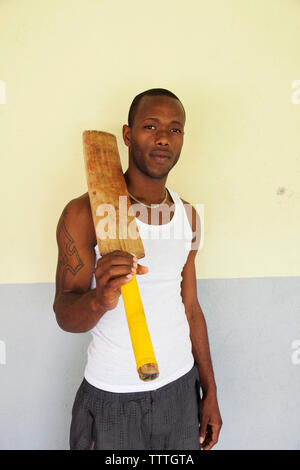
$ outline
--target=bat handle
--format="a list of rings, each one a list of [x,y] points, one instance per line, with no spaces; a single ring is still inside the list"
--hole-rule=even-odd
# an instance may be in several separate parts
[[[132,344],[136,362],[137,369],[140,379],[144,381],[148,381],[153,380],[158,377],[159,373],[158,366],[155,356],[149,332],[143,307],[140,295],[135,274],[131,281],[121,286],[121,291],[123,299],[126,316]]]

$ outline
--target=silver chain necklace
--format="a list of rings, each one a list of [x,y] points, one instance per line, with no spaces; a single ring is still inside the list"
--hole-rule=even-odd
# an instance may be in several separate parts
[[[132,199],[144,206],[150,209],[152,208],[156,208],[165,203],[167,199],[167,191],[165,187],[165,197],[163,201],[159,204],[155,204],[147,205],[138,200],[132,196],[132,195],[128,190],[128,193]]]

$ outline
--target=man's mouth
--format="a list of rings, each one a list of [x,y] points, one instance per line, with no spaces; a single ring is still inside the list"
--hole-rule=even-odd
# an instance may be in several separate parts
[[[151,158],[157,162],[164,162],[170,159],[170,155],[169,152],[162,152],[154,151],[149,154]]]

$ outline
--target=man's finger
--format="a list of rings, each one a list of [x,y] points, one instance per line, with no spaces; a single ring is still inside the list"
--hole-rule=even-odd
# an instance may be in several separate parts
[[[221,426],[217,424],[213,424],[212,427],[212,440],[213,438],[214,442],[217,442],[218,440],[219,435],[221,427]]]
[[[147,266],[139,265],[138,263],[137,268],[136,274],[146,274],[149,270]]]
[[[201,417],[200,426],[199,434],[200,438],[200,443],[201,445],[204,441],[206,436],[207,428],[208,423],[209,419],[208,417],[203,416]]]
[[[209,450],[218,442],[218,438],[220,430],[221,427],[218,425],[208,425],[208,429],[205,441],[203,445],[203,450]]]

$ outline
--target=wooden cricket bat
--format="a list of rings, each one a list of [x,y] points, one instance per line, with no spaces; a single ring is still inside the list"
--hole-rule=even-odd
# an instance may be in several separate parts
[[[121,164],[115,135],[104,132],[92,130],[83,132],[83,144],[87,183],[93,220],[96,234],[99,251],[101,255],[117,250],[126,251],[134,255],[139,259],[145,256],[143,244],[139,234],[134,215],[129,213],[131,205]],[[145,315],[137,283],[136,274],[130,281],[121,287],[121,291],[138,373],[142,381],[149,381],[158,377],[159,371],[146,321]]]

